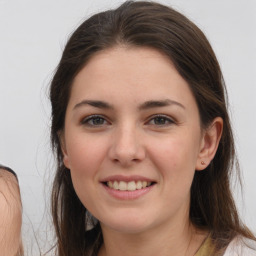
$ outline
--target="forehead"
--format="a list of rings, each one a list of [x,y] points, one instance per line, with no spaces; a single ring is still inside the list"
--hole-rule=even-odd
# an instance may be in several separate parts
[[[84,97],[93,98],[97,97],[109,100],[114,100],[113,96],[118,96],[120,100],[126,101],[130,98],[134,101],[143,101],[153,97],[158,98],[163,98],[163,96],[168,96],[184,101],[189,100],[193,100],[194,98],[187,83],[180,75],[169,58],[155,49],[143,47],[129,47],[122,46],[109,49],[99,52],[92,57],[75,78],[72,86],[71,95],[71,101],[75,100],[78,101]]]

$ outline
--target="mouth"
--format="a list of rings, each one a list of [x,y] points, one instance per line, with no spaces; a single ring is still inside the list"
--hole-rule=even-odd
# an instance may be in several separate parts
[[[157,182],[145,181],[146,180],[132,181],[127,182],[125,181],[120,181],[115,180],[111,181],[107,181],[102,183],[109,188],[114,190],[125,191],[132,191],[144,189],[148,187],[152,186]]]
[[[135,200],[140,198],[149,193],[153,190],[154,185],[158,183],[154,180],[150,179],[150,178],[137,175],[128,176],[122,175],[114,175],[106,177],[100,182],[110,196],[116,198],[114,199],[123,200]]]

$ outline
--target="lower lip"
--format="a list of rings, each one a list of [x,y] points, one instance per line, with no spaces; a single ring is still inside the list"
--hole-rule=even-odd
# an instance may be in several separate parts
[[[154,184],[150,186],[145,188],[132,191],[128,191],[116,190],[109,187],[103,184],[102,185],[108,193],[112,196],[117,199],[124,200],[133,200],[141,197],[151,191],[154,186]]]

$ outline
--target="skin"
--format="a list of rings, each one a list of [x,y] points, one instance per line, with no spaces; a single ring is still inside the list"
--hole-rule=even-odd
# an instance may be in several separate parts
[[[19,188],[18,183],[14,175],[4,170],[0,169],[0,255],[8,256],[12,256],[17,255],[19,249],[21,245],[21,222],[22,210],[21,205]]]
[[[73,83],[65,119],[65,128],[61,135],[64,165],[70,169],[73,184],[77,194],[84,206],[100,221],[103,233],[104,243],[98,255],[183,255],[194,255],[208,233],[201,232],[191,225],[189,218],[190,189],[195,171],[201,171],[210,163],[216,151],[222,130],[222,118],[216,118],[207,130],[201,130],[199,114],[196,102],[187,83],[179,74],[169,59],[154,49],[119,46],[101,52],[93,56],[76,77]],[[102,182],[112,175],[120,175],[127,177],[138,175],[145,177],[155,183],[148,193],[134,200],[124,200],[115,198],[108,193]],[[95,101],[105,102],[95,105]]]

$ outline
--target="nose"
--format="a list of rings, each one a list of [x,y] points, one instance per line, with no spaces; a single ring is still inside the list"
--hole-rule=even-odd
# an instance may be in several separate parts
[[[109,150],[109,156],[111,160],[123,166],[129,166],[135,163],[141,162],[145,157],[146,153],[145,154],[145,149],[142,143],[142,137],[139,133],[136,128],[129,125],[129,126],[117,128],[116,130],[113,134],[113,138],[110,149]]]

